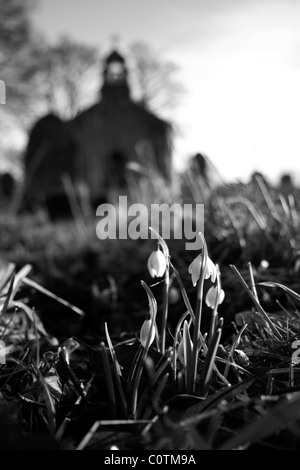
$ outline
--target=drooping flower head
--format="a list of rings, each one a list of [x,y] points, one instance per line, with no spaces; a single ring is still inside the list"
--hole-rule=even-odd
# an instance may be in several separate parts
[[[203,255],[199,254],[193,261],[189,266],[188,271],[191,274],[193,286],[197,286],[196,285],[200,277],[201,266],[202,262]],[[207,256],[206,264],[204,273],[204,277],[205,279],[209,279],[211,277],[212,282],[215,282],[217,274],[217,270],[215,265],[209,257]]]
[[[139,338],[142,345],[144,348],[148,343],[148,347],[152,344],[155,338],[155,325],[152,319],[148,319],[144,321],[140,330],[140,333]]]
[[[166,270],[167,265],[167,261],[165,256],[162,251],[158,248],[157,250],[152,252],[148,259],[147,266],[151,277],[162,277],[164,274]]]
[[[217,305],[220,305],[222,303],[225,297],[225,292],[221,289],[218,296],[218,287],[216,286],[212,286],[208,289],[205,300],[207,306],[213,309],[217,303]]]

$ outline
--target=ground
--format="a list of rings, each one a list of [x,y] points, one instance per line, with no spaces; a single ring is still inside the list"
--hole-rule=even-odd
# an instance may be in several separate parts
[[[49,220],[45,213],[16,216],[8,211],[1,216],[1,272],[0,281],[1,295],[0,333],[7,350],[0,372],[1,448],[108,449],[114,446],[120,449],[168,450],[235,449],[299,449],[299,393],[300,379],[298,363],[299,311],[299,211],[296,198],[284,198],[274,190],[254,191],[251,198],[248,187],[240,187],[233,198],[224,191],[215,192],[206,208],[205,243],[201,252],[186,251],[183,241],[173,240],[159,241],[159,250],[169,250],[170,263],[162,278],[151,278],[147,264],[150,254],[158,248],[155,240],[99,240],[96,235],[96,220],[92,218],[85,225],[74,220],[55,222]],[[215,311],[206,304],[207,292],[216,283],[225,291],[225,298]],[[200,252],[204,259],[199,281],[194,288],[188,268]],[[205,246],[214,266],[218,265],[221,274],[214,283],[205,273]],[[142,325],[148,334],[141,340]],[[150,329],[156,325],[153,343]],[[163,320],[168,309],[166,326]]]

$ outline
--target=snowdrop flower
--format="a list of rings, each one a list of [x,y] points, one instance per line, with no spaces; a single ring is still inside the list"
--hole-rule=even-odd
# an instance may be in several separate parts
[[[214,309],[216,301],[218,293],[218,289],[217,286],[211,286],[207,292],[205,300],[207,306]],[[217,305],[220,305],[223,301],[225,297],[225,293],[222,288],[218,296]]]
[[[141,328],[140,333],[140,341],[143,347],[146,347],[147,342],[150,335],[149,347],[153,342],[155,338],[155,324],[152,320],[151,318],[146,320],[145,320]]]
[[[199,254],[189,266],[188,271],[191,274],[193,286],[196,286],[200,276],[200,273],[202,261],[202,254]],[[215,265],[209,257],[207,255],[207,260],[205,269],[204,278],[207,279],[211,277],[212,282],[215,282],[217,274],[217,270]]]
[[[147,266],[151,277],[162,277],[164,274],[166,270],[167,264],[166,258],[162,251],[158,249],[156,251],[152,252],[148,259]]]

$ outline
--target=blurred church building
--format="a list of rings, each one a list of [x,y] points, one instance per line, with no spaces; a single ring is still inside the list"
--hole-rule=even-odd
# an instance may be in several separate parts
[[[128,83],[128,74],[125,59],[115,50],[108,55],[104,62],[103,73],[103,82],[100,101],[77,115],[73,120],[64,121],[54,114],[49,114],[39,120],[31,130],[24,157],[25,177],[23,192],[23,205],[31,209],[49,202],[59,206],[69,189],[87,193],[93,206],[105,200],[109,200],[109,195],[114,192],[125,194],[128,181],[126,176],[131,165],[141,168],[146,172],[148,168],[153,169],[169,183],[172,179],[173,170],[172,159],[172,125],[147,110],[140,104],[131,99]]]

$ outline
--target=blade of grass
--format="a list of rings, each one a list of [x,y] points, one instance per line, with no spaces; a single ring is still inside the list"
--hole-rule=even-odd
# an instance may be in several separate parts
[[[143,347],[141,343],[134,357],[128,374],[128,378],[127,379],[129,383],[131,383],[133,379],[134,375],[136,371],[137,365],[139,361],[141,355],[143,351]]]
[[[7,283],[13,274],[14,274],[16,266],[15,263],[9,263],[5,270],[5,272],[1,280],[0,281],[0,293],[1,293]]]
[[[294,235],[298,229],[299,225],[299,217],[296,206],[294,194],[289,194],[288,197],[290,211],[291,217],[291,219],[293,230]]]
[[[65,173],[61,176],[63,187],[69,203],[71,210],[75,226],[79,234],[84,234],[86,225],[84,218],[83,212],[77,197],[76,190],[73,182],[69,174]]]
[[[217,278],[216,276],[217,283],[216,287],[217,291],[217,295],[215,296],[215,300],[211,317],[210,326],[209,324],[208,341],[208,345],[209,345],[214,335],[216,327],[217,327],[218,319],[218,312],[219,298],[221,291],[221,287],[222,289],[221,283],[219,266],[220,265],[216,264]]]
[[[46,337],[50,337],[49,336],[40,320],[37,318],[35,318],[36,316],[35,312],[29,307],[27,305],[20,301],[11,301],[9,305],[22,310],[24,311],[32,323],[33,325],[34,321],[36,321],[36,325],[39,332],[41,334]]]
[[[166,373],[162,378],[159,383],[157,388],[153,395],[152,400],[153,407],[156,412],[156,414],[159,414],[163,411],[159,409],[158,404],[161,397],[161,395],[167,383],[169,377],[169,373]]]
[[[111,405],[113,413],[113,417],[115,418],[117,417],[116,402],[115,394],[112,376],[109,362],[105,344],[101,342],[100,346],[102,354],[102,359],[106,381],[106,383],[108,390],[109,398]]]
[[[155,419],[151,421],[147,420],[133,420],[127,419],[129,420],[100,420],[95,422],[76,448],[76,450],[83,450],[96,432],[100,426],[116,427],[119,428],[123,426],[127,427],[132,425],[135,426],[142,425],[146,427],[141,431],[142,435],[148,425],[152,426],[155,421]]]
[[[177,270],[173,265],[171,261],[170,260],[170,265],[174,272],[177,281],[179,285],[184,302],[189,314],[190,314],[193,324],[195,321],[195,315],[190,303],[188,296],[184,287],[180,276]],[[199,335],[201,345],[205,352],[207,351],[207,346],[204,339],[202,334],[200,330]]]
[[[271,320],[268,315],[257,300],[238,270],[237,269],[234,265],[230,265],[230,268],[234,271],[241,283],[244,289],[248,294],[254,303],[259,313],[261,313],[267,324],[277,339],[282,340],[283,338],[277,328]]]
[[[237,433],[220,447],[219,450],[232,450],[261,440],[271,435],[289,424],[289,423],[294,422],[299,418],[300,410],[300,393],[297,392],[287,397],[289,398],[262,417],[257,419],[241,430]]]
[[[37,326],[36,317],[33,311],[33,321],[34,329],[36,340],[36,369],[39,373],[40,359],[40,344],[38,331]]]
[[[159,379],[162,374],[170,363],[170,358],[166,359],[163,363],[155,373],[151,380],[151,382],[147,388],[145,389],[140,398],[139,401],[137,408],[137,417],[139,417],[145,401],[148,397],[151,389],[156,382],[158,382]]]
[[[180,276],[177,270],[173,265],[171,261],[170,260],[170,265],[174,273],[180,289],[185,305],[194,323],[195,319],[195,316],[189,300],[188,296],[184,287]]]
[[[25,277],[29,274],[32,269],[32,265],[28,264],[21,269],[21,270],[16,273],[14,283],[13,291],[11,296],[11,300],[13,300],[15,296],[18,291],[21,284]]]
[[[149,335],[147,339],[146,343],[143,349],[137,368],[137,370],[133,387],[132,400],[131,413],[134,419],[136,419],[138,393],[140,381],[144,367],[144,363],[150,347],[151,336]],[[148,298],[149,304],[152,303],[152,308],[151,323],[150,332],[154,325],[157,311],[156,300],[152,292],[148,286],[144,281],[140,281],[142,285],[146,291]]]
[[[112,360],[113,368],[116,381],[124,414],[125,417],[128,417],[128,409],[127,404],[122,385],[120,378],[122,375],[121,369],[112,343],[110,337],[108,330],[107,324],[105,321],[105,329],[106,337],[108,344]]]
[[[13,274],[11,279],[7,294],[1,311],[1,315],[6,315],[9,303],[9,302],[11,299],[11,297],[13,289],[15,277],[15,275]]]
[[[185,320],[183,324],[183,332],[182,339],[183,347],[184,369],[184,374],[186,391],[188,391],[188,385],[190,381],[189,373],[191,372],[189,366],[191,362],[192,358],[192,344],[189,331],[189,326],[187,321]]]
[[[172,365],[172,374],[173,388],[176,388],[177,372],[177,346],[179,342],[178,339],[179,333],[181,329],[183,321],[184,321],[187,315],[189,315],[189,313],[187,310],[181,317],[178,322],[176,326],[173,342],[173,353],[171,365]]]
[[[218,328],[215,333],[212,339],[209,347],[208,352],[204,361],[203,368],[200,377],[200,381],[199,385],[200,389],[200,396],[206,396],[208,392],[211,380],[213,368],[221,336],[222,330],[221,328]]]
[[[55,436],[56,424],[56,415],[55,404],[47,383],[46,382],[44,378],[39,369],[34,366],[34,364],[31,365],[31,366],[34,373],[40,383],[41,384],[44,391],[44,395],[45,403],[47,414],[48,421],[47,421],[50,433],[50,434],[53,438]]]
[[[246,241],[244,237],[243,231],[241,229],[240,225],[237,220],[233,210],[231,208],[228,204],[228,201],[222,203],[222,205],[223,211],[226,212],[227,217],[228,215],[228,220],[230,221],[233,228],[234,229],[241,249],[245,249],[246,245]]]
[[[258,297],[256,288],[255,284],[254,275],[251,262],[248,262],[248,267],[250,278],[250,286],[251,290],[257,301],[258,302],[259,302],[259,298]]]
[[[69,308],[77,314],[81,316],[84,316],[85,314],[82,310],[63,299],[58,296],[47,289],[39,285],[39,284],[32,280],[26,277],[25,276],[22,280],[25,284],[39,291],[49,297]]]
[[[38,376],[40,381],[44,389],[44,394],[46,409],[47,411],[48,423],[50,434],[53,438],[55,436],[56,426],[56,415],[55,404],[47,383],[44,379],[44,378],[40,372],[39,371]]]
[[[266,185],[261,176],[256,176],[255,178],[258,185],[260,189],[266,203],[271,215],[275,220],[280,221],[280,215],[274,203],[270,194],[270,192]]]
[[[66,355],[66,348],[63,346],[59,351],[59,357],[61,361],[62,365],[63,368],[66,375],[71,381],[73,384],[78,397],[84,398],[83,390],[82,389],[79,381],[77,377],[68,363],[67,359],[68,355]]]
[[[300,295],[296,293],[296,292],[282,284],[275,282],[261,282],[257,284],[262,286],[269,287],[277,287],[283,290],[294,299],[300,302]]]
[[[55,437],[58,440],[62,439],[62,437],[66,430],[69,424],[75,417],[73,419],[73,415],[75,415],[75,409],[78,412],[78,408],[82,401],[82,397],[78,397],[78,398],[75,403],[74,408],[69,412],[56,432]],[[94,377],[92,377],[85,386],[83,392],[84,397],[86,397],[94,379]]]
[[[238,334],[236,338],[231,347],[228,357],[228,361],[226,361],[225,371],[224,372],[224,376],[227,377],[229,370],[230,366],[232,365],[231,362],[233,362],[233,357],[235,349],[237,348],[240,342],[241,338],[242,335],[248,326],[246,323],[241,329]]]
[[[187,392],[190,393],[195,391],[197,372],[197,366],[199,350],[199,341],[201,341],[200,329],[202,312],[203,294],[204,279],[205,269],[207,264],[207,260],[208,256],[206,243],[203,235],[199,233],[202,243],[202,253],[200,271],[199,279],[198,281],[197,298],[195,314],[195,319],[193,335],[193,340],[192,359],[190,367],[189,378],[190,379]]]
[[[96,421],[93,425],[88,432],[81,441],[77,447],[76,450],[83,450],[86,446],[93,436],[97,431],[100,425],[100,421]]]
[[[165,352],[166,337],[167,327],[168,309],[169,299],[168,300],[169,294],[170,281],[169,272],[169,262],[168,260],[164,279],[163,298],[163,309],[161,327],[161,353],[164,354]]]

